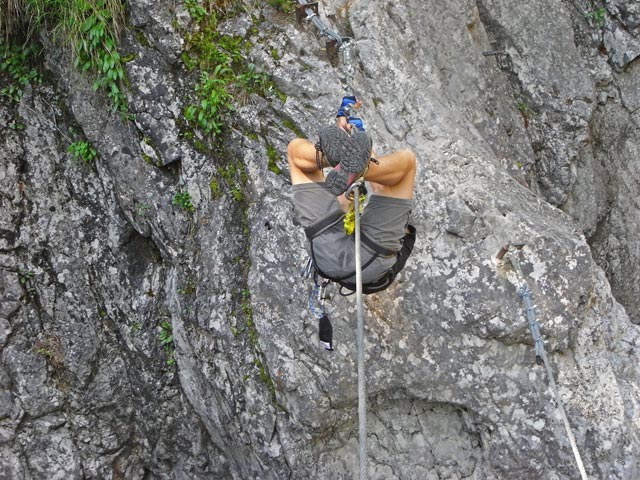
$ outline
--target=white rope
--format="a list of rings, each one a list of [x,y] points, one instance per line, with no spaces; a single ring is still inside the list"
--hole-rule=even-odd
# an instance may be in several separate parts
[[[360,182],[356,182],[352,188],[354,202],[355,224],[355,256],[356,278],[357,336],[356,334],[357,346],[358,374],[358,411],[359,433],[359,476],[360,480],[368,480],[367,438],[366,418],[367,414],[366,384],[365,369],[364,326],[364,321],[362,299],[363,294],[362,287],[361,248],[360,215],[359,206],[360,186]]]
[[[539,329],[539,323],[536,321],[534,308],[531,302],[531,291],[526,280],[523,273],[516,253],[523,245],[517,246],[505,246],[498,255],[498,258],[508,252],[510,261],[518,278],[519,285],[517,292],[523,303],[525,308],[525,312],[528,323],[534,342],[537,361],[543,363],[549,383],[553,392],[556,402],[556,406],[561,418],[582,480],[588,480],[587,474],[570,425],[550,364]]]
[[[364,321],[362,301],[363,294],[362,285],[361,244],[359,203],[361,181],[357,181],[349,189],[347,193],[353,193],[355,218],[355,252],[356,286],[357,323],[356,334],[358,370],[358,417],[359,427],[358,431],[359,445],[359,480],[368,480],[367,434],[366,423],[367,410],[366,389],[365,366],[364,331]],[[314,24],[319,31],[321,36],[325,36],[335,41],[338,46],[342,63],[345,68],[345,79],[343,87],[348,96],[352,94],[351,84],[353,80],[355,70],[353,65],[355,54],[352,42],[350,38],[342,36],[326,27],[314,10],[310,8],[304,8],[307,20]],[[310,3],[305,0],[298,0],[299,5],[306,7]]]

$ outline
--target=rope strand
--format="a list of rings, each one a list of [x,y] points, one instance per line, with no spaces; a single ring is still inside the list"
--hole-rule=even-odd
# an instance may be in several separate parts
[[[367,409],[365,365],[364,324],[362,298],[363,294],[362,287],[361,246],[360,219],[359,209],[360,207],[360,182],[356,182],[352,188],[354,193],[355,229],[356,296],[357,316],[357,335],[358,383],[358,411],[359,433],[359,468],[360,480],[368,480],[367,438],[367,429],[366,425]]]
[[[538,323],[535,317],[535,309],[531,302],[531,291],[524,275],[515,252],[520,249],[514,246],[503,247],[497,258],[502,258],[503,253],[509,253],[509,259],[514,269],[520,285],[517,292],[522,301],[529,328],[533,339],[536,356],[536,360],[538,364],[543,363],[548,380],[556,401],[556,406],[562,420],[577,466],[582,480],[588,480],[584,465],[563,404],[543,342]]]

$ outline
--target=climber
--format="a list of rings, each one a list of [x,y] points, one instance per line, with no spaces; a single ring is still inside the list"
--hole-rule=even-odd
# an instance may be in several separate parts
[[[345,97],[338,112],[336,124],[320,128],[318,144],[314,144],[304,139],[296,138],[289,143],[287,152],[292,184],[295,214],[308,239],[307,248],[316,270],[322,277],[338,282],[349,290],[355,291],[355,257],[353,236],[347,235],[342,221],[351,202],[343,195],[354,182],[362,178],[368,182],[372,193],[361,215],[362,263],[363,293],[373,293],[387,288],[405,264],[415,242],[415,228],[408,223],[411,211],[416,165],[415,154],[409,150],[400,150],[376,159],[371,158],[371,138],[364,131],[361,120],[353,116],[353,108],[362,103],[354,97]],[[324,167],[332,167],[325,180],[323,172]]]

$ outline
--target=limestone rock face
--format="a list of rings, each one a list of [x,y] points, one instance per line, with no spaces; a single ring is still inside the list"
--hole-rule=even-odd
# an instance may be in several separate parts
[[[26,89],[20,103],[0,99],[0,479],[125,479],[350,479],[358,476],[355,299],[334,294],[328,308],[334,325],[335,352],[327,352],[318,346],[316,321],[307,309],[310,282],[301,278],[304,236],[293,217],[285,146],[298,134],[315,141],[318,127],[331,121],[341,96],[344,70],[331,62],[314,27],[263,2],[232,2],[218,29],[250,39],[249,61],[272,77],[274,95],[238,97],[223,133],[214,139],[189,128],[182,112],[192,102],[196,77],[182,62],[186,38],[197,29],[185,5],[162,1],[130,0],[120,50],[133,58],[126,63],[130,119],[111,112],[106,98],[62,51],[49,43],[45,56],[46,82]],[[538,363],[517,288],[529,284],[553,373],[589,478],[632,480],[640,477],[640,301],[640,184],[640,75],[637,2],[616,0],[595,12],[591,2],[488,0],[371,1],[325,0],[319,17],[334,30],[355,38],[354,87],[366,100],[361,113],[378,153],[410,147],[419,159],[412,219],[419,235],[412,258],[391,289],[365,298],[370,479],[572,479],[580,477],[544,368]],[[66,148],[79,131],[99,152],[96,162],[86,165],[73,159]],[[495,257],[506,243],[524,244],[512,261]],[[175,206],[175,193],[189,193],[193,209]]]

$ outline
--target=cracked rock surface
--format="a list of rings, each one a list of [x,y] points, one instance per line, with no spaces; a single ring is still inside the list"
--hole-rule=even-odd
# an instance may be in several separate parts
[[[329,353],[318,347],[316,322],[307,309],[309,283],[298,276],[305,259],[303,234],[293,219],[286,144],[298,134],[315,141],[318,127],[332,121],[340,97],[342,69],[331,64],[314,28],[261,2],[248,1],[218,27],[250,40],[249,61],[269,74],[280,95],[238,97],[232,117],[218,141],[188,134],[182,111],[192,101],[195,79],[180,60],[186,35],[195,27],[182,3],[129,0],[120,50],[133,56],[126,64],[130,120],[111,112],[105,95],[91,89],[91,79],[74,68],[66,53],[50,45],[43,59],[46,82],[26,89],[20,102],[0,101],[0,479],[352,479],[358,472],[355,299],[334,294],[329,306],[336,351]],[[320,16],[331,27],[354,38],[356,49],[354,88],[366,99],[361,115],[379,153],[409,147],[419,158],[412,218],[419,236],[408,264],[391,289],[365,299],[370,479],[572,479],[580,477],[544,368],[536,364],[533,342],[517,289],[527,280],[556,382],[589,478],[640,479],[640,204],[640,56],[637,1],[611,0],[598,12],[589,1],[512,0],[388,1],[327,0],[320,5]],[[90,166],[74,160],[66,150],[73,132],[80,131],[95,148],[99,158]],[[172,203],[176,192],[188,192],[195,209],[185,212]],[[523,243],[515,257],[495,258],[506,243]]]

